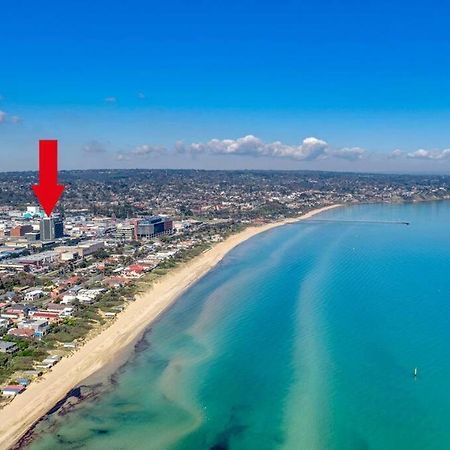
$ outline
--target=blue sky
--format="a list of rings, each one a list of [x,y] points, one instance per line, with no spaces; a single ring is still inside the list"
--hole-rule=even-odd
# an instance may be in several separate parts
[[[450,7],[441,1],[418,2],[304,1],[117,1],[39,2],[19,0],[2,4],[0,18],[0,170],[36,169],[38,138],[60,139],[60,168],[139,167],[269,168],[427,172],[450,173],[450,34],[447,21]]]

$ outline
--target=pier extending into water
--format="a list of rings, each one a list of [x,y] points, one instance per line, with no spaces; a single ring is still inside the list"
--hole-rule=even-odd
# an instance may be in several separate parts
[[[381,221],[373,220],[349,220],[327,219],[306,219],[300,222],[305,223],[332,223],[365,224],[369,224],[392,225],[404,225],[409,226],[411,222],[405,221],[387,221],[379,220]]]

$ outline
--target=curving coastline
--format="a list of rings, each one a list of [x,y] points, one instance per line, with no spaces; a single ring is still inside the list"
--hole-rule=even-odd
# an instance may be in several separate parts
[[[89,341],[73,355],[64,359],[38,381],[31,384],[26,391],[0,411],[0,448],[8,448],[15,444],[28,429],[45,414],[72,389],[86,379],[119,357],[126,348],[142,335],[146,328],[174,303],[183,292],[220,262],[227,253],[241,243],[257,234],[282,225],[307,218],[340,205],[334,205],[314,210],[300,217],[255,227],[250,227],[239,233],[232,236],[185,264],[173,270],[149,288],[147,292],[138,296],[135,301],[119,314],[116,321],[111,326]]]

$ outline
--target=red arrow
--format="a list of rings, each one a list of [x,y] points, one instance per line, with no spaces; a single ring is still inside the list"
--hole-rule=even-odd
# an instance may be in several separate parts
[[[50,216],[64,190],[64,186],[58,184],[58,172],[57,168],[58,150],[58,140],[39,140],[39,184],[31,186],[41,206],[49,217]]]

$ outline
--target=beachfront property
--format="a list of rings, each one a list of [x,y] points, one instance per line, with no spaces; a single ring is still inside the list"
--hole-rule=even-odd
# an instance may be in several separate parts
[[[13,397],[21,393],[26,389],[24,385],[19,384],[17,385],[8,385],[1,388],[0,389],[1,392],[3,396],[9,397]]]
[[[57,313],[62,317],[70,317],[72,314],[74,309],[72,306],[68,306],[64,304],[58,303],[49,303],[48,302],[46,310],[50,312]]]
[[[135,278],[133,279],[141,278],[146,272],[150,270],[149,266],[145,266],[140,264],[134,264],[125,268],[123,272],[124,277],[129,278]]]
[[[8,330],[8,336],[11,336],[16,338],[27,339],[31,339],[35,337],[35,333],[33,329],[27,328],[12,328]]]
[[[34,332],[33,337],[40,339],[46,334],[49,328],[49,320],[45,319],[35,318],[31,318],[33,319],[28,319],[20,321],[17,325],[17,333],[21,333],[25,329],[31,330]]]
[[[41,367],[50,368],[52,367],[60,361],[61,357],[56,355],[53,355],[46,358],[38,365],[35,367]]]
[[[110,276],[112,277],[108,277],[103,280],[103,284],[109,288],[110,289],[116,289],[121,288],[127,285],[132,281],[131,279],[124,276]]]
[[[19,350],[18,349],[17,345],[15,343],[6,341],[0,340],[0,353],[6,353],[10,354],[14,353]]]
[[[102,294],[105,290],[104,288],[99,288],[97,289],[83,289],[79,290],[77,296],[76,294],[76,299],[81,303],[87,303],[85,304],[94,303],[96,298]]]
[[[29,316],[36,320],[41,319],[49,322],[50,323],[56,323],[61,321],[62,319],[62,313],[60,312],[53,312],[46,310],[38,310],[30,312]]]

